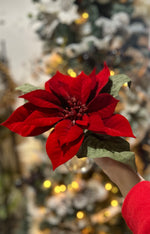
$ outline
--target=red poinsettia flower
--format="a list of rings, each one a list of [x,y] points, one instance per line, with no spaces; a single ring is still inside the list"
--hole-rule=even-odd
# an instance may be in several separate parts
[[[89,130],[93,132],[113,136],[117,136],[134,137],[128,120],[119,114],[113,114],[118,101],[114,97],[107,93],[101,92],[108,82],[110,73],[106,63],[103,70],[96,75],[94,71],[88,76],[81,72],[81,74],[75,78],[64,75],[58,72],[49,80],[45,84],[45,90],[39,89],[20,96],[22,98],[26,99],[28,102],[15,110],[9,118],[2,124],[11,130],[23,136],[36,136],[46,131],[55,126],[54,130],[50,134],[47,140],[46,147],[47,153],[52,163],[54,169],[72,158],[78,151],[84,139],[84,129]]]

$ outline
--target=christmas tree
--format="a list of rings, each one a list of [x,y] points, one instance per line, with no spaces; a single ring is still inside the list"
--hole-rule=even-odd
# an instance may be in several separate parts
[[[103,66],[105,60],[111,70],[111,76],[121,73],[124,73],[130,76],[132,80],[132,86],[129,91],[128,84],[124,84],[120,92],[121,102],[117,107],[116,112],[122,112],[129,120],[137,137],[134,141],[128,139],[136,155],[136,160],[141,173],[148,167],[150,160],[150,150],[148,146],[149,136],[149,87],[147,86],[149,67],[148,32],[148,24],[144,18],[140,16],[137,7],[137,1],[125,0],[75,0],[33,0],[38,12],[36,15],[29,14],[35,30],[43,42],[43,57],[39,62],[45,75],[52,76],[58,70],[75,78],[82,70],[88,74],[96,67],[97,73]],[[22,226],[18,227],[18,233],[41,234],[53,234],[57,233],[64,234],[78,233],[85,234],[124,234],[131,233],[121,215],[121,208],[123,199],[118,189],[95,164],[91,160],[74,158],[64,165],[59,167],[53,173],[51,164],[46,154],[44,147],[47,135],[43,134],[35,139],[27,141],[27,145],[21,145],[19,151],[21,155],[26,152],[29,159],[23,164],[22,175],[18,175],[16,182],[16,188],[25,188],[27,209],[25,215],[25,219],[21,221]],[[36,152],[32,152],[31,145],[35,144],[37,148]]]

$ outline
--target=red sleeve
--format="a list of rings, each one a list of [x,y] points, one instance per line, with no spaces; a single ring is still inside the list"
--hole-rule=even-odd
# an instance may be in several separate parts
[[[122,211],[122,215],[130,229],[132,230],[134,234],[150,234],[150,182],[146,181],[142,181],[137,184],[130,190],[125,199],[123,204]]]

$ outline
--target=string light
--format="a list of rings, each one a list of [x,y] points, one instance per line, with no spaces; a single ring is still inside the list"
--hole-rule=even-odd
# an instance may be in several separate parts
[[[83,219],[85,215],[86,214],[82,211],[78,211],[76,214],[76,217],[79,219]]]
[[[86,12],[85,11],[82,15],[82,16],[84,19],[88,19],[89,18],[89,14]]]
[[[111,206],[115,207],[118,206],[118,201],[116,200],[112,200],[111,202]]]
[[[118,193],[118,188],[115,186],[114,186],[111,191],[111,192],[115,194]]]
[[[72,77],[76,77],[77,74],[75,73],[73,69],[69,68],[67,72],[68,72],[68,74]]]
[[[112,76],[116,75],[115,74],[115,73],[112,69],[110,72],[111,77]]]
[[[68,184],[67,189],[71,191],[76,190],[80,189],[79,188],[79,185],[77,181],[72,181],[72,183],[70,184]]]
[[[73,72],[69,75],[72,77],[76,77],[76,73],[74,72]]]
[[[73,189],[71,184],[70,184],[67,186],[68,190],[72,191],[71,190]]]
[[[68,72],[69,75],[72,71],[73,73],[73,69],[69,68],[67,72]]]
[[[105,189],[108,191],[110,191],[112,188],[112,184],[110,183],[106,183],[105,185]]]
[[[67,188],[66,185],[62,184],[63,185],[58,186],[60,185],[55,186],[54,191],[54,192],[58,194],[58,193],[63,192],[65,192]]]
[[[109,217],[111,213],[109,212],[111,211],[105,211],[104,214],[105,217]]]
[[[128,83],[127,82],[123,84],[123,87],[128,87]]]
[[[66,190],[66,186],[63,184],[59,186],[59,188],[61,192],[65,192]]]
[[[55,185],[54,192],[58,194],[59,193],[61,192],[60,188],[61,187],[57,185],[56,187]]]
[[[89,14],[87,12],[83,12],[85,13],[81,13],[83,14],[79,17],[81,18],[76,19],[75,22],[77,24],[81,24],[85,23],[88,19],[89,18]]]
[[[49,180],[45,180],[43,183],[43,187],[47,189],[51,187],[51,181]]]
[[[78,189],[79,187],[79,186],[78,182],[74,181],[71,183],[72,188],[74,189]]]

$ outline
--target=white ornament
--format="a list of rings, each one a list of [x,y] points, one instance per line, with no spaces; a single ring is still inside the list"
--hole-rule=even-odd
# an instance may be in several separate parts
[[[127,13],[123,12],[118,12],[120,13],[115,13],[117,14],[113,15],[111,19],[112,19],[112,21],[116,22],[116,24],[125,26],[129,25],[130,20],[129,19],[129,15]]]
[[[92,30],[92,27],[90,22],[86,22],[88,23],[83,24],[81,27],[82,36],[85,36],[90,34]]]
[[[67,24],[69,25],[77,19],[79,18],[79,14],[77,12],[77,8],[79,8],[75,5],[72,5],[66,12],[65,9],[59,12],[58,15],[58,19],[59,19],[61,23]]]
[[[74,4],[74,0],[42,0],[40,4],[38,4],[39,8],[41,12],[45,12],[50,14],[54,14],[59,20],[61,23],[68,24],[68,25],[75,21],[78,17],[79,18],[78,10],[78,6]]]
[[[114,15],[113,15],[111,19],[109,19],[105,17],[101,17],[97,19],[95,23],[97,27],[102,27],[103,35],[104,37],[110,35],[112,36],[113,35],[117,32],[118,29],[121,29],[126,30],[128,25],[129,25],[129,18],[128,14],[127,14],[123,12],[120,12],[118,13]]]
[[[105,38],[101,39],[98,38],[94,36],[89,36],[84,38],[83,39],[80,43],[76,44],[78,43],[75,43],[71,44],[66,47],[64,52],[65,52],[68,57],[72,58],[81,54],[89,50],[89,46],[91,45],[88,45],[92,42],[95,47],[99,49],[107,49],[109,45],[111,38],[111,36],[106,36]]]

